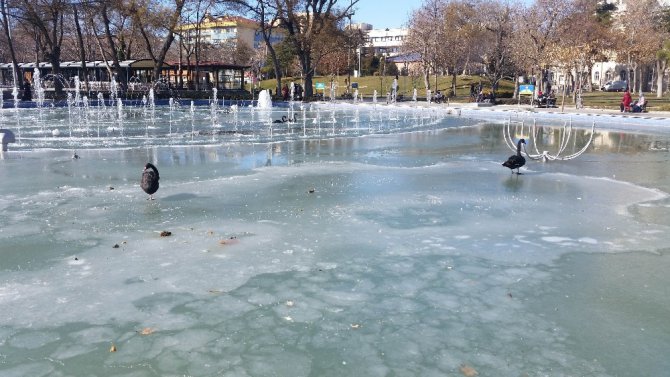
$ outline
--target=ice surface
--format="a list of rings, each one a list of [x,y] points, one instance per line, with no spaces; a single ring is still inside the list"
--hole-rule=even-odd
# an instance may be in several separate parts
[[[182,109],[171,115],[180,122],[159,122],[148,127],[132,109],[123,120],[125,137],[97,137],[94,126],[74,128],[91,134],[55,140],[38,126],[23,125],[23,144],[0,160],[0,352],[0,375],[83,375],[314,376],[461,375],[464,364],[482,375],[581,375],[600,376],[661,374],[669,366],[663,357],[639,356],[651,347],[658,350],[670,347],[670,332],[664,316],[670,303],[666,294],[670,219],[667,132],[625,133],[599,129],[597,143],[576,160],[546,163],[529,161],[519,177],[500,165],[509,155],[500,126],[432,109],[326,105],[309,108],[310,128],[300,122],[270,135],[266,120],[249,108],[216,114],[221,130],[247,130],[240,134],[187,133],[192,129],[211,131],[210,109],[192,115]],[[160,169],[161,186],[153,202],[138,187],[141,168],[150,160]],[[591,131],[584,121],[573,148]],[[292,109],[274,109],[268,113],[273,119]],[[555,148],[556,138],[546,137],[544,148]],[[58,110],[51,109],[41,116],[56,119]],[[319,130],[319,121],[340,120]],[[79,159],[71,159],[75,145]]]

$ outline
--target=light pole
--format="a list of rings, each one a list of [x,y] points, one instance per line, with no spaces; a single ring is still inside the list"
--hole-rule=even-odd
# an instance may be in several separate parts
[[[383,61],[382,73],[381,78],[381,82],[380,93],[384,94],[384,81],[385,75],[386,59],[384,55],[382,54],[381,58]]]
[[[358,77],[360,77],[362,76],[361,71],[361,47],[358,47],[357,51],[358,57]]]

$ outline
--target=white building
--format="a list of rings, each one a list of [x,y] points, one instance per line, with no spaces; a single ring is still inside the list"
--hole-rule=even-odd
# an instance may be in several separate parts
[[[185,35],[185,40],[187,44],[195,43],[197,38],[201,42],[214,45],[229,44],[236,46],[239,44],[245,44],[250,48],[254,48],[258,24],[253,20],[235,16],[217,16],[206,15],[202,22],[186,24],[179,26],[177,30]]]
[[[362,24],[369,26],[371,29],[361,29],[366,31],[366,43],[364,47],[365,51],[374,55],[395,56],[400,54],[401,48],[408,34],[408,29],[398,28],[372,29],[372,25],[366,24]]]

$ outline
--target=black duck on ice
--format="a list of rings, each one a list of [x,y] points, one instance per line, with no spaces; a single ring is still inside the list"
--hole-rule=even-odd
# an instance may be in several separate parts
[[[159,185],[159,173],[156,167],[152,163],[147,163],[145,166],[142,174],[140,186],[149,196],[148,200],[154,200],[153,194],[158,191]]]
[[[517,151],[516,155],[510,156],[507,161],[505,161],[502,165],[511,169],[512,173],[514,173],[514,169],[517,169],[517,174],[522,174],[519,172],[519,168],[525,165],[525,158],[521,154],[521,144],[526,144],[525,139],[520,139],[517,144]]]

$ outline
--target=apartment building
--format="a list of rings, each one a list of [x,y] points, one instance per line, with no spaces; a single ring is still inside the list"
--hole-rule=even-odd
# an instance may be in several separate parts
[[[389,57],[399,55],[401,52],[401,48],[408,34],[408,29],[398,28],[374,29],[371,24],[361,23],[351,25],[351,27],[364,31],[366,35],[366,42],[364,48],[363,46],[364,53],[385,56]]]
[[[236,16],[213,16],[208,14],[203,18],[202,22],[182,25],[177,29],[183,33],[186,44],[194,44],[198,38],[201,43],[208,43],[214,45],[231,44],[234,48],[239,44],[244,44],[253,49],[257,38],[257,33],[258,25],[256,21],[242,17]]]

